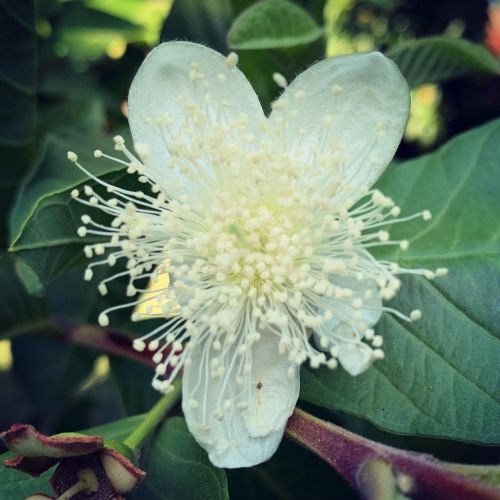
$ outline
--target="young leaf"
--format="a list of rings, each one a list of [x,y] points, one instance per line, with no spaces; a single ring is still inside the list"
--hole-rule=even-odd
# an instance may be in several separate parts
[[[470,73],[479,73],[500,74],[500,61],[497,59],[482,46],[466,40],[442,36],[436,36],[417,40],[405,43],[387,52],[386,56],[395,61],[412,88],[425,83],[436,83]]]
[[[243,11],[235,20],[228,34],[228,43],[231,48],[239,50],[288,48],[311,43],[322,37],[323,31],[310,16],[307,12],[297,5],[286,0],[262,0]]]
[[[437,152],[390,168],[382,178],[378,187],[401,206],[402,214],[410,214],[428,208],[434,214],[430,222],[417,221],[403,224],[391,234],[396,239],[410,239],[410,249],[400,255],[387,255],[405,267],[424,268],[449,267],[449,275],[431,282],[419,277],[404,280],[400,293],[393,302],[395,308],[402,311],[421,309],[424,315],[419,322],[407,323],[387,314],[375,328],[384,336],[385,360],[376,363],[364,374],[354,378],[340,370],[303,370],[301,398],[325,407],[341,409],[368,419],[380,427],[393,432],[425,435],[486,443],[499,443],[500,400],[498,391],[500,376],[497,366],[500,353],[498,310],[500,259],[500,210],[498,157],[500,140],[500,119],[458,137]]]

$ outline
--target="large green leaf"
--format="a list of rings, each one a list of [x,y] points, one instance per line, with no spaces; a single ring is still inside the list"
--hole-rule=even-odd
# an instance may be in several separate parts
[[[498,369],[500,354],[500,324],[498,320],[498,299],[500,295],[500,205],[500,171],[498,164],[500,137],[500,121],[495,121],[460,136],[435,153],[389,168],[379,183],[381,189],[396,200],[406,215],[428,207],[434,215],[430,222],[416,221],[400,225],[391,232],[395,238],[408,238],[412,244],[407,252],[391,256],[407,267],[430,268],[445,266],[449,268],[449,276],[431,282],[419,277],[404,280],[402,289],[391,305],[406,312],[417,307],[423,311],[423,318],[418,322],[406,323],[386,314],[376,328],[384,337],[385,360],[378,362],[360,377],[352,378],[341,370],[303,370],[301,398],[319,405],[344,410],[366,418],[382,428],[395,432],[435,436],[486,443],[500,443],[500,375]]]
[[[466,40],[442,36],[425,38],[405,43],[387,52],[387,56],[395,61],[411,87],[426,83],[435,83],[470,73],[479,73],[500,74],[500,61],[497,59],[482,46]]]
[[[93,156],[94,149],[100,147],[105,151],[111,150],[112,140],[93,137],[82,139],[79,132],[75,130],[64,135],[49,135],[40,156],[35,172],[19,192],[11,217],[11,251],[17,252],[17,256],[24,265],[21,276],[27,288],[32,292],[38,291],[36,285],[42,288],[56,276],[82,262],[81,240],[76,233],[80,216],[87,211],[79,204],[71,200],[70,191],[83,183],[93,185],[83,173],[66,159],[66,152],[71,149],[77,152],[83,165],[95,175],[100,176],[114,172],[123,168],[120,164],[105,160],[96,160]]]
[[[267,49],[288,48],[311,43],[322,37],[323,31],[309,14],[299,6],[286,0],[261,0],[244,11],[235,19],[228,34],[228,43],[231,48],[240,50],[257,49]]]
[[[13,259],[9,256],[4,254],[0,254],[0,274],[3,283],[8,283],[8,287],[4,286],[0,291],[0,339],[13,337],[17,334],[38,329],[41,327],[47,327],[47,309],[45,301],[33,297],[27,294],[15,271]]]
[[[195,441],[182,418],[174,418],[165,422],[155,436],[153,443],[145,449],[141,465],[148,473],[147,480],[129,497],[134,499],[155,498],[182,500],[217,500],[228,499],[227,479],[224,470],[215,468],[209,461],[206,453]]]

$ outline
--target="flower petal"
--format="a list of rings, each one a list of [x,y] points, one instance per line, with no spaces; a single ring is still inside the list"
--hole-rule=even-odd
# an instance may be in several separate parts
[[[242,385],[238,385],[234,366],[221,378],[214,379],[208,374],[212,356],[206,344],[194,347],[190,356],[191,364],[185,368],[183,379],[183,409],[189,429],[199,443],[208,451],[210,459],[215,466],[228,468],[249,467],[265,461],[275,452],[281,440],[287,420],[292,412],[299,395],[299,379],[297,371],[292,379],[286,377],[289,364],[286,357],[278,353],[278,337],[268,332],[264,332],[259,340],[253,345],[252,358],[252,370]],[[242,410],[236,408],[239,397],[245,390],[241,388],[249,387],[249,408]],[[232,402],[232,409],[224,411],[224,404],[227,400]]]
[[[352,376],[356,376],[364,372],[371,364],[373,360],[372,350],[365,342],[360,342],[356,343],[340,343],[339,348],[338,359],[343,368]]]
[[[257,124],[264,116],[260,103],[251,85],[241,71],[234,66],[226,63],[226,59],[219,53],[205,46],[189,42],[175,41],[161,44],[150,52],[139,69],[131,85],[128,102],[129,122],[134,142],[146,144],[149,149],[150,160],[148,164],[151,174],[155,171],[164,176],[168,174],[166,164],[170,155],[164,133],[147,120],[167,114],[170,122],[168,130],[179,131],[186,124],[187,108],[180,102],[179,97],[187,99],[194,107],[202,112],[202,118],[207,123],[199,125],[198,140],[203,141],[203,125],[208,130],[214,126],[228,124],[239,118],[243,114],[247,115],[249,124]],[[187,141],[187,135],[184,130],[179,140]],[[234,128],[229,134],[235,133]]]
[[[320,159],[323,155],[347,161],[345,173],[346,179],[354,188],[368,187],[373,184],[392,158],[400,142],[408,117],[410,101],[407,83],[394,63],[378,52],[371,52],[330,58],[315,64],[298,76],[287,88],[281,96],[287,104],[274,109],[270,118],[271,123],[283,122],[285,138],[290,148],[300,157],[299,148],[303,148],[302,156],[313,160],[314,168],[322,168]],[[325,176],[331,172],[325,171]]]

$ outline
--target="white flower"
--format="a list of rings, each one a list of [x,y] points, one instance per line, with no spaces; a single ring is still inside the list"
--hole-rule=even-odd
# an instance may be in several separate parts
[[[374,360],[383,358],[382,339],[372,330],[384,310],[410,321],[421,317],[417,309],[406,314],[384,307],[382,300],[393,298],[401,284],[396,276],[406,272],[435,277],[435,271],[401,269],[397,264],[375,260],[368,249],[382,245],[409,246],[407,241],[392,241],[386,228],[391,224],[417,217],[431,218],[427,211],[398,220],[400,210],[391,199],[371,187],[395,153],[407,120],[409,104],[408,86],[395,65],[378,52],[332,58],[315,64],[288,85],[282,75],[274,75],[275,82],[286,88],[267,119],[250,84],[236,67],[237,55],[226,58],[206,47],[186,42],[164,43],[150,53],[136,75],[129,94],[129,118],[137,157],[126,148],[123,138],[115,137],[115,149],[124,153],[124,161],[96,151],[95,156],[123,162],[147,189],[133,192],[96,180],[71,152],[67,156],[112,195],[86,186],[84,199],[75,190],[72,196],[113,216],[109,228],[84,215],[79,235],[106,236],[109,241],[85,247],[86,256],[107,255],[88,266],[85,279],[92,279],[92,267],[122,261],[127,267],[98,285],[104,295],[107,283],[115,278],[128,276],[127,295],[139,298],[104,311],[98,319],[104,327],[112,310],[144,304],[139,310],[148,317],[166,317],[165,324],[133,343],[138,350],[149,348],[157,365],[153,386],[167,392],[174,376],[183,368],[183,410],[190,430],[218,467],[246,467],[265,461],[275,452],[299,394],[299,366],[306,361],[314,368],[324,365],[333,369],[339,364],[353,376],[364,372]],[[164,283],[144,296],[146,279]]]

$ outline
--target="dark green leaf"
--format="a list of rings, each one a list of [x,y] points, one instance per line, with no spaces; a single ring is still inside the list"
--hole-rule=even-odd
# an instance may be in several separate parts
[[[152,498],[157,498],[177,500],[211,500],[228,499],[227,479],[224,470],[215,468],[209,461],[206,453],[195,441],[182,418],[172,418],[164,423],[156,435],[152,444],[144,450],[144,454],[140,466],[148,472],[147,480],[130,497],[135,499]]]
[[[166,20],[161,33],[161,41],[165,41],[179,39],[186,39],[193,42],[203,43],[214,49],[224,53],[227,49],[225,38],[231,23],[233,12],[232,6],[230,0],[212,0],[208,2],[201,2],[197,0],[179,0],[174,2],[172,9]]]
[[[116,384],[121,396],[122,402],[127,414],[132,415],[148,411],[155,403],[159,397],[158,392],[153,389],[151,385],[151,380],[153,375],[153,371],[151,367],[140,364],[135,360],[131,360],[120,357],[112,357],[110,360],[112,377]]]
[[[408,42],[387,52],[387,56],[395,61],[412,88],[425,83],[436,83],[470,73],[479,73],[500,74],[500,61],[497,59],[482,46],[462,39],[441,36],[437,36]]]
[[[3,283],[8,283],[8,287],[6,286],[2,287],[0,294],[0,338],[8,338],[24,331],[28,331],[46,325],[46,306],[45,302],[28,295],[21,283],[15,271],[13,259],[4,254],[0,254],[0,274]]]
[[[14,146],[18,147],[27,145],[34,139],[35,126],[36,48],[36,36],[34,30],[34,9],[32,1],[1,0],[0,6],[0,145]]]
[[[408,238],[411,242],[410,250],[400,255],[388,255],[406,267],[426,268],[449,267],[449,275],[431,282],[419,277],[404,280],[401,291],[391,305],[405,313],[417,307],[423,311],[423,318],[418,322],[406,323],[386,314],[376,328],[384,337],[385,360],[378,362],[363,375],[353,378],[341,370],[303,370],[302,398],[319,405],[344,410],[366,418],[382,428],[395,432],[417,434],[488,443],[500,443],[498,423],[500,416],[498,361],[500,357],[500,325],[498,321],[498,298],[500,294],[500,210],[498,157],[500,140],[500,121],[495,121],[458,137],[435,153],[389,168],[378,186],[401,206],[403,215],[429,208],[434,216],[430,222],[417,221],[402,224],[391,233],[394,238]]]
[[[286,0],[262,0],[248,8],[235,19],[228,34],[228,43],[231,48],[240,50],[257,49],[270,49],[294,47],[311,43],[322,37],[323,31],[310,16],[307,12],[297,5]]]
[[[122,441],[134,430],[144,417],[140,415],[124,418],[110,423],[90,428],[80,432],[89,435],[101,435],[106,439]]]
[[[76,234],[80,216],[89,210],[71,199],[70,191],[83,183],[94,185],[76,166],[68,161],[66,155],[68,150],[75,150],[79,155],[81,163],[95,175],[100,176],[122,169],[120,164],[106,160],[93,158],[93,150],[100,145],[104,151],[109,150],[112,143],[111,139],[105,140],[91,136],[83,139],[77,130],[67,135],[49,136],[33,176],[27,182],[20,191],[11,216],[11,251],[17,252],[17,256],[23,263],[25,271],[23,278],[27,274],[36,275],[40,283],[44,286],[59,274],[83,262],[81,239]],[[31,292],[40,291],[31,286],[36,282],[32,279],[23,281]]]
[[[1,0],[0,5],[0,155],[2,162],[0,169],[0,212],[6,214],[14,196],[14,188],[28,169],[32,161],[33,151],[32,143],[35,137],[36,119],[36,37],[34,29],[34,12],[33,1]],[[8,236],[4,221],[0,221],[0,248],[4,248]]]
[[[37,412],[39,430],[51,433],[58,429],[58,422],[68,410],[71,400],[75,398],[82,383],[92,370],[96,353],[87,349],[43,336],[26,336],[12,341],[13,367],[14,372]]]

